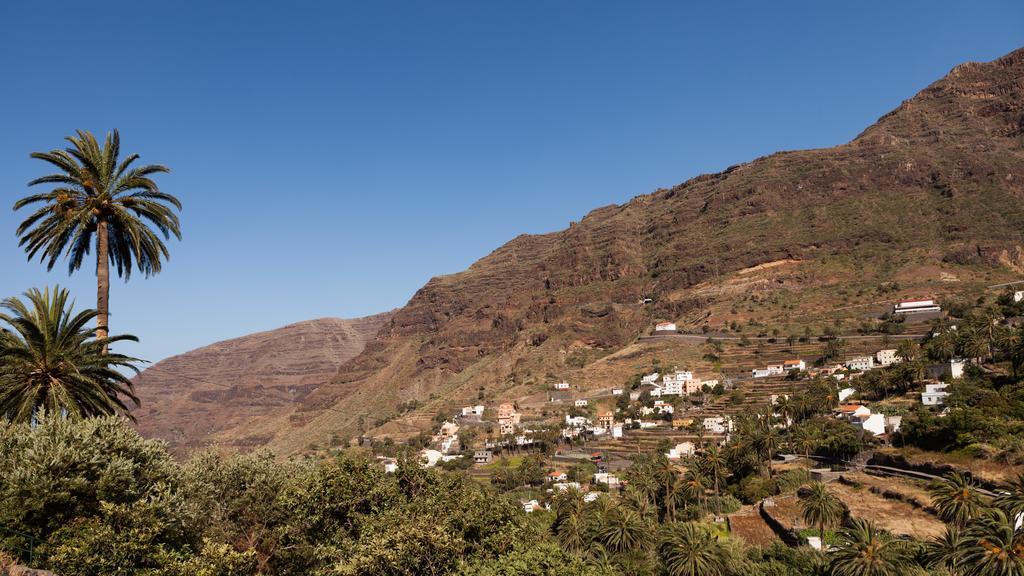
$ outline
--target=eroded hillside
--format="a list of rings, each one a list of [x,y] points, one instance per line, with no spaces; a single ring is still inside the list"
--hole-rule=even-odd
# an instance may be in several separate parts
[[[555,379],[569,379],[584,388],[620,383],[653,353],[699,363],[701,354],[684,346],[651,352],[635,341],[657,320],[668,319],[694,331],[741,327],[777,333],[869,321],[871,313],[898,296],[957,294],[1020,274],[1024,261],[1024,49],[991,63],[961,65],[878,121],[851,142],[833,148],[779,153],[594,211],[562,232],[518,237],[460,273],[433,279],[387,321],[362,351],[321,382],[310,381],[302,398],[235,418],[211,438],[243,443],[266,444],[288,454],[359,434],[402,436],[419,430],[439,411],[469,400],[527,399]],[[399,414],[399,406],[412,399],[422,403],[417,410]]]

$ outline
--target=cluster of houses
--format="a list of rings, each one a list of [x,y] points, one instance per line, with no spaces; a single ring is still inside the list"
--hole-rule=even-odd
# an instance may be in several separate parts
[[[695,377],[692,371],[686,370],[677,370],[671,373],[661,374],[657,372],[642,376],[639,390],[629,397],[634,400],[639,399],[640,391],[647,390],[651,396],[656,398],[675,395],[680,396],[693,394],[702,390],[705,386],[714,387],[720,383],[717,379],[703,380]]]
[[[883,349],[878,351],[873,355],[865,355],[855,356],[847,359],[840,368],[844,367],[848,370],[852,371],[861,372],[871,370],[877,367],[888,367],[901,362],[896,349]]]
[[[548,473],[546,478],[551,487],[547,489],[547,493],[563,492],[569,490],[585,491],[583,495],[584,502],[592,502],[600,497],[602,492],[588,490],[577,481],[569,481],[567,472],[555,470]],[[610,489],[619,488],[621,484],[620,478],[607,472],[596,472],[591,479],[591,484],[605,484]],[[520,500],[522,508],[527,514],[540,510],[547,510],[551,508],[550,502],[542,503],[536,499]]]
[[[614,439],[622,438],[623,432],[623,424],[615,422],[615,416],[612,411],[609,410],[598,413],[596,425],[590,418],[583,416],[572,416],[568,414],[565,415],[565,425],[561,430],[562,437],[569,439],[578,437],[582,434],[591,434],[595,436],[602,436],[607,435]]]
[[[804,360],[798,359],[788,360],[781,363],[767,365],[765,368],[756,368],[752,370],[751,375],[754,378],[763,378],[777,376],[782,376],[788,374],[793,371],[801,372],[806,370],[806,364]]]

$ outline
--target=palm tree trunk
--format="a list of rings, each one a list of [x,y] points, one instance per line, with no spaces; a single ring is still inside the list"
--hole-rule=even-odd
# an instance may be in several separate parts
[[[108,326],[109,304],[109,249],[107,221],[105,217],[100,217],[97,222],[97,325],[96,334],[97,338],[107,338],[109,333]],[[108,350],[105,344],[102,351],[105,355]]]
[[[719,485],[717,471],[713,474],[714,478],[714,492],[716,500],[716,521],[721,515],[721,502],[719,490]]]

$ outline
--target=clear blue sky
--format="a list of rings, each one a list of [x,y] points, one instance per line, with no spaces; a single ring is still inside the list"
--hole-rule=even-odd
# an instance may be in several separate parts
[[[367,315],[402,305],[433,275],[457,272],[519,234],[560,230],[590,210],[781,149],[823,147],[845,142],[886,112],[964,60],[990,60],[1024,44],[1024,2],[777,2],[717,3],[559,1],[467,2],[0,2],[0,192],[0,296],[58,283],[72,288],[80,305],[95,305],[94,274],[87,268],[74,275],[26,262],[13,234],[19,218],[8,208],[47,167],[28,153],[58,147],[72,131],[121,129],[123,148],[174,169],[159,184],[184,202],[182,242],[171,242],[172,258],[160,276],[113,283],[112,331],[138,334],[143,342],[122,349],[153,361],[214,341],[313,317]]]

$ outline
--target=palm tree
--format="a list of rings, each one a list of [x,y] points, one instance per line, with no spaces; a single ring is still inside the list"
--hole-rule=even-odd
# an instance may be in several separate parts
[[[956,333],[947,330],[930,339],[927,344],[928,355],[932,360],[941,361],[945,361],[955,357],[957,350]]]
[[[913,340],[902,340],[897,346],[897,350],[896,355],[904,362],[911,362],[916,361],[920,358],[921,352],[919,344]]]
[[[844,514],[844,507],[838,498],[821,482],[813,482],[799,491],[798,497],[800,502],[802,517],[809,525],[818,527],[823,549],[825,540],[824,535],[825,527],[837,524]]]
[[[896,541],[882,538],[871,521],[860,519],[851,519],[851,527],[840,532],[840,544],[830,552],[833,576],[897,576],[905,573],[910,561],[908,552]]]
[[[777,429],[772,425],[770,413],[770,408],[755,430],[754,445],[758,453],[766,462],[769,478],[773,477],[773,467],[772,458],[778,451],[782,444],[782,439]]]
[[[589,541],[586,518],[581,514],[568,515],[562,522],[560,522],[555,530],[555,534],[558,541],[569,553],[580,554],[584,553],[587,549]]]
[[[679,472],[675,465],[662,454],[659,454],[655,463],[655,474],[661,484],[662,489],[661,496],[661,500],[664,504],[666,517],[671,521],[675,521],[676,487],[679,477]]]
[[[993,499],[993,504],[1004,511],[1012,518],[1017,518],[1024,513],[1024,473],[1020,473],[1016,478],[1012,480],[1000,490],[998,495]]]
[[[963,532],[956,525],[946,525],[945,532],[926,543],[923,558],[927,566],[933,568],[943,567],[954,575],[959,574],[968,540]]]
[[[668,576],[723,576],[726,568],[726,550],[719,540],[705,527],[693,522],[671,523],[664,526],[658,547],[658,554]]]
[[[620,498],[623,505],[635,511],[646,522],[656,523],[658,519],[658,508],[644,493],[636,489],[631,485],[621,494]]]
[[[76,417],[118,414],[129,415],[125,400],[138,404],[131,380],[118,369],[127,369],[137,373],[137,359],[118,354],[106,354],[105,349],[111,343],[119,341],[138,341],[134,336],[126,335],[102,338],[96,337],[96,331],[87,326],[97,315],[96,310],[84,310],[74,315],[67,290],[57,287],[53,291],[33,289],[25,293],[28,303],[16,297],[5,299],[0,305],[10,313],[0,313],[0,321],[9,326],[11,330],[0,330],[0,416],[17,422],[30,422],[39,411]]]
[[[68,256],[69,273],[79,269],[95,242],[97,283],[96,338],[102,339],[108,336],[109,294],[109,265],[114,264],[118,275],[128,279],[134,267],[147,276],[159,273],[169,253],[161,238],[181,237],[179,219],[172,209],[181,210],[181,202],[174,196],[161,192],[150,176],[170,171],[162,165],[131,166],[140,156],[134,153],[120,160],[119,132],[114,129],[101,148],[95,137],[87,131],[77,131],[77,136],[68,137],[70,147],[30,155],[56,167],[60,172],[32,180],[28,186],[51,184],[55,187],[48,192],[29,195],[13,204],[15,210],[35,204],[44,204],[24,220],[16,231],[30,261],[38,254],[51,270],[62,253]]]
[[[556,517],[552,525],[552,530],[560,544],[570,553],[581,554],[586,550],[589,539],[587,532],[587,524],[585,516],[585,502],[582,493],[575,489],[571,489],[563,492],[554,498],[554,506]]]
[[[602,518],[601,525],[598,530],[597,538],[608,551],[618,553],[642,549],[647,541],[649,527],[637,512],[622,506],[614,506]]]
[[[980,514],[985,505],[982,495],[978,491],[978,485],[973,479],[961,472],[957,471],[949,474],[943,479],[932,484],[929,488],[929,493],[934,507],[943,521],[963,527],[967,522]]]
[[[789,439],[790,449],[796,452],[804,455],[806,460],[810,461],[810,453],[814,451],[817,447],[817,438],[815,432],[810,426],[805,424],[794,428]]]
[[[679,489],[688,502],[695,502],[702,506],[708,485],[708,479],[698,467],[691,467],[686,472],[681,479]]]
[[[699,465],[703,472],[712,478],[714,491],[716,499],[716,516],[721,516],[721,504],[720,481],[728,472],[727,460],[718,446],[711,446],[702,453],[699,460]]]
[[[1015,529],[1015,519],[998,509],[992,509],[977,520],[965,531],[967,545],[963,555],[963,565],[967,568],[966,573],[972,576],[1024,576],[1024,530]]]
[[[788,430],[794,419],[795,411],[795,404],[793,399],[787,394],[777,398],[774,405],[774,409],[781,419],[783,427]]]

